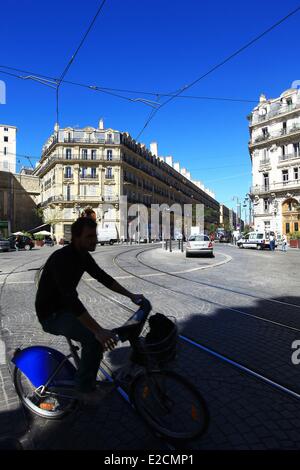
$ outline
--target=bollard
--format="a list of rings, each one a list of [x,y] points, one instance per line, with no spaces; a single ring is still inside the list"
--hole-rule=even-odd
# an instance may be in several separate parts
[[[170,241],[169,247],[169,251],[172,252],[172,240],[170,237],[169,243]]]
[[[181,245],[181,241],[179,238],[178,240],[178,250],[180,250]]]
[[[168,250],[168,240],[166,240],[165,243],[165,250]]]
[[[183,239],[182,237],[181,244],[181,252],[185,251],[184,250],[183,245]]]

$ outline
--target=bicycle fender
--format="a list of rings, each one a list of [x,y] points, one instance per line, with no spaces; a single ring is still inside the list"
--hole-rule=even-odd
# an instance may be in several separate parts
[[[35,387],[38,387],[45,384],[49,378],[66,356],[60,352],[52,348],[45,346],[32,346],[19,351],[18,351],[12,359],[12,362],[22,371]],[[51,383],[52,386],[59,385],[59,381],[69,380],[73,380],[76,370],[72,363],[68,359],[64,364]]]

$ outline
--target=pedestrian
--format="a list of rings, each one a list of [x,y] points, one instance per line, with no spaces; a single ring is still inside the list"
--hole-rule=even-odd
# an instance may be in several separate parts
[[[20,243],[21,239],[20,241],[20,236],[18,235],[15,240],[15,247],[16,251],[19,251],[20,247]]]
[[[285,234],[284,234],[282,238],[282,242],[281,251],[286,253],[287,251],[287,238]]]
[[[275,250],[275,237],[274,235],[270,235],[269,239],[270,245],[270,249],[273,253]]]

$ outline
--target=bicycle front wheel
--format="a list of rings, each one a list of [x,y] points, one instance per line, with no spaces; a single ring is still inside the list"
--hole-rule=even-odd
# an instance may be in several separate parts
[[[65,392],[61,389],[47,388],[47,390],[43,391],[36,389],[28,378],[17,366],[14,371],[14,384],[18,395],[23,405],[33,413],[43,418],[50,419],[61,419],[72,410],[78,403],[77,399],[65,390]]]
[[[162,436],[171,440],[190,440],[200,436],[207,430],[209,421],[209,413],[204,399],[198,390],[185,378],[173,371],[154,371],[147,373],[142,373],[135,378],[131,387],[130,398],[137,411],[150,427]]]

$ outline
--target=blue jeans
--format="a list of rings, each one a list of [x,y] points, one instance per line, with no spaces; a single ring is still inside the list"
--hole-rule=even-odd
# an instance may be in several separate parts
[[[75,380],[76,389],[82,392],[89,392],[95,390],[96,386],[96,377],[103,354],[103,349],[101,344],[96,339],[93,333],[81,323],[75,315],[67,311],[60,311],[53,314],[48,318],[40,321],[44,331],[56,335],[62,335],[81,343],[82,348],[79,368],[76,373]]]

